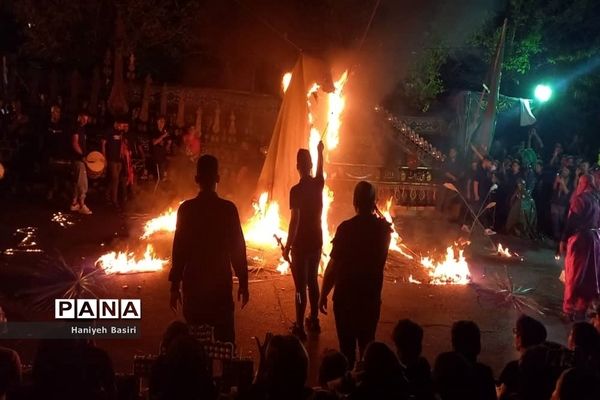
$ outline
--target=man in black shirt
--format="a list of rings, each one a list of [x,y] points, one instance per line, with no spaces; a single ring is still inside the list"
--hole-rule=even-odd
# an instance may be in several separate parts
[[[458,159],[458,151],[454,148],[449,148],[448,157],[443,166],[443,182],[451,183],[457,187],[460,187],[463,174],[463,167]],[[457,200],[457,193],[448,189],[442,188],[439,192],[439,197],[437,203],[437,208],[440,213],[446,212],[452,203]]]
[[[491,223],[489,215],[489,210],[485,210],[485,208],[489,202],[493,184],[492,177],[492,162],[487,158],[483,158],[473,180],[473,200],[475,206],[473,210],[476,212],[483,212],[480,216],[480,221],[484,228],[484,234],[489,236],[496,233],[490,229]]]
[[[69,154],[69,142],[61,115],[61,108],[57,105],[53,105],[50,110],[50,119],[47,125],[46,135],[43,142],[44,146],[45,159],[48,163],[47,178],[48,191],[47,194],[48,200],[52,200],[58,193],[60,189],[66,186],[67,175]]]
[[[188,324],[199,325],[206,324],[214,327],[215,339],[226,342],[234,342],[235,337],[234,324],[234,305],[232,297],[232,266],[239,281],[238,298],[242,303],[242,309],[249,301],[247,263],[245,242],[237,209],[232,202],[219,198],[216,192],[216,186],[219,180],[217,158],[205,154],[197,162],[196,181],[201,189],[198,196],[181,204],[177,216],[177,225],[173,242],[172,266],[169,276],[171,284],[171,308],[176,310],[183,297],[183,314]]]
[[[325,272],[319,305],[321,312],[327,313],[327,298],[330,291],[335,287],[333,298],[333,306],[340,351],[349,359],[349,365],[353,366],[356,359],[356,349],[357,343],[361,359],[367,345],[374,339],[377,325],[380,315],[381,293],[383,282],[383,274],[392,232],[390,225],[386,220],[375,215],[375,189],[370,183],[362,181],[358,183],[354,191],[354,205],[357,215],[351,219],[343,222],[338,228],[334,238],[330,261]]]
[[[71,138],[72,159],[74,175],[74,185],[73,197],[70,208],[73,211],[88,215],[92,213],[85,203],[85,199],[88,188],[88,182],[86,166],[84,162],[86,154],[87,137],[86,128],[89,121],[89,114],[85,111],[81,111],[78,115],[76,127],[72,133]]]
[[[321,217],[323,205],[322,195],[324,186],[323,163],[323,145],[321,141],[318,145],[318,155],[316,177],[311,177],[311,171],[313,166],[310,153],[307,149],[300,149],[297,154],[297,168],[300,175],[300,182],[290,189],[290,201],[291,217],[287,242],[283,252],[284,258],[288,260],[291,250],[291,268],[296,290],[296,320],[291,332],[300,339],[306,339],[304,328],[304,316],[307,304],[307,297],[306,292],[308,287],[311,308],[310,317],[305,321],[309,332],[319,333],[318,306],[319,295],[318,280],[318,267],[320,262],[322,249],[322,240]]]
[[[113,206],[119,208],[119,187],[120,185],[123,193],[125,189],[124,182],[121,178],[124,164],[125,140],[124,136],[128,129],[128,124],[127,120],[120,118],[115,121],[111,130],[106,137],[102,139],[102,152],[107,161],[108,179],[108,186],[107,195]]]

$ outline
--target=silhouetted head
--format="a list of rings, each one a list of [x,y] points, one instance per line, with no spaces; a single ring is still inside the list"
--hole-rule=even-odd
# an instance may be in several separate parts
[[[346,357],[340,352],[336,350],[326,350],[323,356],[319,370],[318,384],[323,388],[328,389],[328,382],[344,377],[349,368],[348,361]]]
[[[454,323],[451,331],[451,335],[453,350],[463,355],[468,361],[475,362],[481,350],[481,341],[479,328],[475,322],[463,320]]]
[[[365,378],[371,382],[376,382],[387,383],[395,381],[403,376],[401,365],[397,357],[391,349],[385,344],[381,342],[372,342],[366,348],[364,356],[364,366]]]
[[[578,322],[573,325],[568,340],[568,345],[569,349],[573,350],[577,349],[588,355],[597,357],[600,344],[600,335],[592,324],[585,322]]]
[[[406,363],[407,362],[413,361],[421,355],[422,349],[423,329],[416,323],[408,319],[403,319],[398,322],[393,331],[393,338],[400,360]]]
[[[271,340],[266,350],[265,359],[265,376],[268,389],[274,397],[283,396],[287,393],[297,393],[304,389],[308,375],[308,356],[306,350],[302,344],[295,336],[289,335],[276,335]]]
[[[50,112],[51,121],[53,122],[57,122],[60,120],[61,116],[61,109],[60,105],[56,104],[51,107]]]
[[[165,116],[160,115],[156,120],[157,127],[159,131],[162,131],[164,128],[166,124],[166,120]]]
[[[572,368],[563,372],[558,380],[551,400],[597,400],[600,396],[600,378],[597,373],[594,373],[590,370],[579,368]]]
[[[481,164],[482,168],[486,170],[490,170],[492,167],[492,162],[488,157],[484,157],[481,161]]]
[[[530,347],[545,343],[547,336],[547,331],[544,325],[539,321],[526,315],[521,315],[516,322],[516,325],[514,330],[515,340],[515,346],[518,351],[523,351]]]
[[[511,169],[512,173],[516,175],[517,174],[520,172],[520,168],[521,168],[520,164],[518,161],[514,160],[511,165]]]
[[[578,195],[585,192],[591,191],[595,191],[596,189],[595,181],[593,176],[589,174],[584,174],[579,177],[578,184],[576,190],[575,195]]]
[[[309,150],[305,149],[299,149],[297,153],[297,169],[301,177],[309,176],[313,167],[312,160]]]
[[[181,321],[173,321],[166,328],[161,341],[160,346],[160,352],[165,353],[173,341],[179,337],[189,335],[189,327],[185,322]]]
[[[218,162],[217,158],[211,155],[204,155],[199,158],[197,162],[196,175],[196,181],[202,190],[216,190],[216,185],[220,179],[218,172]]]
[[[375,209],[376,194],[373,185],[365,181],[360,181],[356,186],[354,191],[353,202],[355,209],[358,214],[371,214]]]
[[[78,114],[77,119],[78,122],[80,126],[84,126],[88,124],[90,119],[90,115],[88,111],[85,109],[81,109]]]

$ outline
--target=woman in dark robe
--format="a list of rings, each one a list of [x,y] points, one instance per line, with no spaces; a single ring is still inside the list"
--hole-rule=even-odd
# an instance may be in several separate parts
[[[600,294],[600,201],[594,185],[594,178],[590,175],[581,175],[575,194],[571,200],[565,230],[560,244],[561,254],[566,248],[565,269],[565,287],[563,305],[563,311],[573,319],[584,319],[587,308]]]

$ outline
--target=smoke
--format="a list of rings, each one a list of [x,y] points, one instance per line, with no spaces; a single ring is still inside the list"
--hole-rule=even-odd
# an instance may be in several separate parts
[[[382,0],[367,37],[359,53],[337,55],[331,56],[336,62],[333,70],[340,70],[340,64],[352,67],[352,73],[345,91],[347,102],[342,129],[339,155],[342,162],[391,165],[396,163],[401,153],[398,143],[389,136],[390,130],[388,125],[372,112],[374,106],[381,103],[387,96],[394,95],[396,90],[414,63],[428,47],[438,47],[442,45],[452,49],[464,47],[468,40],[488,19],[494,15],[503,1],[499,0],[461,0],[447,1],[425,0],[417,2]],[[373,7],[376,0],[372,0],[368,6],[362,3],[364,7]],[[360,149],[357,154],[352,155],[354,149]],[[368,21],[364,20],[361,25],[365,27]],[[359,42],[353,48],[358,48]]]
[[[371,30],[360,54],[357,55],[358,65],[353,87],[360,93],[362,98],[378,103],[385,96],[392,92],[405,76],[413,62],[420,56],[427,47],[436,47],[442,44],[451,48],[464,47],[467,39],[490,17],[497,11],[503,0],[456,0],[450,1],[424,0],[417,2],[382,0]]]

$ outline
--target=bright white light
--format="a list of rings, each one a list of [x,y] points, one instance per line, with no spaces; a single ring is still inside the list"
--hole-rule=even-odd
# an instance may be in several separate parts
[[[536,86],[534,94],[535,94],[535,96],[539,101],[544,102],[548,101],[552,95],[552,90],[549,86],[541,84]]]

